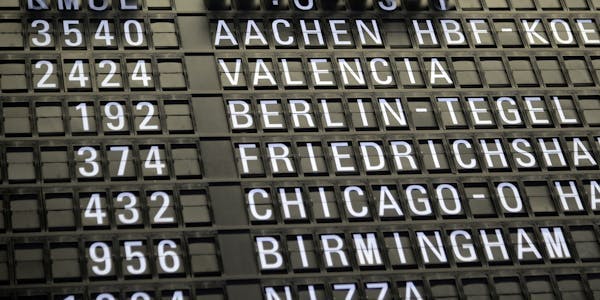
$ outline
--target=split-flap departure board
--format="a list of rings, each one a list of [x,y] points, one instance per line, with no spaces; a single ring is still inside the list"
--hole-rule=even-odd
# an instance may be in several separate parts
[[[104,300],[263,299],[600,299],[600,17],[599,0],[458,0],[454,1],[346,0],[88,0],[0,0],[0,299]]]

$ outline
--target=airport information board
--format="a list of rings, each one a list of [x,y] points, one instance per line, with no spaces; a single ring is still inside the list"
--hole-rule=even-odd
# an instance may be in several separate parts
[[[185,299],[600,299],[600,47],[600,0],[458,0],[454,1],[346,0],[136,0],[0,0],[0,299],[112,300]]]

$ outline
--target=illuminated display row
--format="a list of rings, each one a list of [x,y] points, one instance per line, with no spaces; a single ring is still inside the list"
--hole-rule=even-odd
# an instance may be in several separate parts
[[[464,267],[466,271],[475,266],[489,265],[493,266],[543,264],[571,265],[576,262],[593,265],[600,257],[595,228],[591,226],[572,226],[568,228],[527,223],[521,227],[511,226],[500,228],[494,226],[465,228],[456,225],[442,230],[429,228],[390,231],[386,229],[376,232],[363,231],[343,232],[332,230],[311,233],[298,231],[295,235],[254,234],[253,243],[257,264],[263,274],[284,273],[301,274],[307,272],[348,272],[354,270],[374,271],[388,268],[410,270],[422,265],[427,268]],[[90,235],[83,239],[63,238],[59,241],[31,240],[27,242],[15,241],[10,244],[14,262],[7,264],[6,258],[8,254],[6,247],[0,247],[0,267],[10,272],[0,274],[0,283],[5,284],[13,278],[20,284],[32,284],[44,282],[49,279],[55,282],[80,282],[85,278],[91,281],[101,281],[122,279],[133,280],[151,279],[154,275],[160,278],[210,277],[219,276],[222,270],[218,244],[212,236],[182,235],[170,233],[167,239],[165,233],[145,236],[131,234],[125,237]],[[80,258],[85,258],[86,264],[80,265]]]
[[[2,106],[3,123],[2,130],[6,138],[26,137],[32,136],[35,131],[40,136],[63,136],[67,134],[75,136],[104,134],[109,135],[130,135],[159,134],[165,132],[172,134],[189,134],[194,133],[193,110],[189,100],[157,100],[157,97],[138,97],[131,101],[128,96],[109,99],[105,97],[98,101],[89,101],[96,97],[68,100],[56,99],[47,102],[39,101],[33,103],[22,101],[4,102]]]
[[[0,88],[5,92],[23,92],[28,91],[51,92],[67,91],[71,92],[141,90],[188,90],[188,83],[193,87],[202,86],[198,78],[185,78],[187,72],[197,72],[196,67],[203,67],[202,77],[219,78],[224,89],[232,90],[249,88],[270,90],[285,89],[305,89],[312,88],[326,90],[341,88],[350,89],[374,88],[378,89],[457,88],[465,89],[487,87],[496,88],[525,87],[584,87],[597,85],[600,59],[594,56],[556,56],[552,54],[532,57],[524,53],[504,57],[493,54],[482,54],[471,57],[436,57],[437,53],[420,57],[409,54],[405,57],[343,55],[334,57],[314,54],[307,58],[295,56],[275,57],[218,57],[211,65],[197,66],[194,58],[177,55],[160,55],[156,57],[111,55],[87,59],[46,57],[28,60],[0,60],[1,72]],[[203,61],[211,56],[200,57]],[[184,59],[188,66],[184,67]]]
[[[376,89],[459,88],[463,89],[487,87],[491,88],[564,87],[583,87],[596,85],[600,61],[597,56],[562,56],[557,53],[531,57],[531,53],[512,52],[509,56],[498,56],[497,52],[491,53],[484,52],[467,56],[463,53],[451,57],[439,56],[439,53],[422,51],[422,56],[418,57],[412,51],[404,56],[389,57],[385,54],[361,55],[340,53],[335,55],[311,54],[301,58],[292,54],[281,54],[276,57],[248,54],[243,57],[239,54],[231,54],[227,57],[217,57],[217,63],[222,85],[224,89],[298,89],[314,88],[324,91],[341,88],[346,90],[372,88]]]
[[[329,45],[334,48],[410,48],[471,47],[486,48],[499,46],[509,48],[542,47],[591,47],[600,46],[600,35],[594,18],[562,19],[474,19],[415,19],[408,22],[390,19],[331,19],[325,20],[299,19],[247,20],[238,24],[230,20],[210,20],[212,42],[217,49],[238,48],[242,46],[248,49],[285,48],[327,49]],[[59,19],[57,23],[42,19],[4,20],[1,33],[4,38],[0,46],[7,49],[22,49],[26,47],[32,50],[53,49],[59,47],[63,50],[93,49],[98,50],[137,49],[178,49],[180,44],[176,17],[170,19],[150,17],[150,19]]]
[[[557,46],[568,47],[580,46],[591,47],[600,45],[600,37],[594,17],[570,19],[564,18],[549,19],[533,18],[505,19],[491,19],[474,17],[467,19],[417,19],[411,18],[407,21],[380,19],[338,19],[333,16],[326,19],[290,19],[280,18],[269,20],[245,20],[236,24],[231,20],[213,20],[214,44],[216,48],[237,48],[241,46],[248,48],[358,48],[412,48],[469,47],[553,47]]]
[[[142,236],[132,236],[125,238],[94,236],[79,241],[71,239],[65,239],[59,242],[45,242],[41,241],[25,243],[16,242],[12,244],[14,261],[11,268],[7,268],[6,259],[7,252],[6,248],[0,248],[1,265],[5,271],[0,276],[0,282],[5,284],[12,276],[19,284],[29,284],[45,282],[48,275],[54,283],[66,282],[97,281],[113,280],[120,278],[132,280],[148,279],[155,275],[161,278],[171,278],[191,276],[214,276],[220,273],[219,261],[217,257],[216,246],[213,237],[196,238],[192,237],[185,238],[171,233],[169,238]],[[86,261],[87,265],[80,265],[82,258]],[[46,265],[51,267],[45,271]]]
[[[165,58],[154,60],[148,57],[140,58],[121,58],[117,55],[109,58],[99,58],[94,60],[66,59],[62,63],[57,63],[56,59],[31,61],[31,72],[25,72],[25,63],[21,61],[0,62],[2,69],[0,87],[3,91],[11,92],[28,91],[26,90],[57,92],[64,90],[71,92],[96,90],[100,91],[147,90],[186,90],[187,86],[182,62],[180,58]]]
[[[325,176],[387,175],[400,174],[501,174],[511,172],[527,172],[531,174],[541,171],[598,170],[597,144],[600,138],[583,136],[521,135],[502,137],[489,135],[473,139],[461,137],[435,137],[431,139],[415,139],[411,137],[391,137],[384,140],[378,137],[354,139],[316,139],[312,137],[296,137],[291,141],[271,138],[260,141],[253,139],[236,140],[232,142],[219,143],[221,152],[233,157],[220,157],[208,147],[214,142],[198,142],[194,140],[180,140],[173,142],[147,140],[139,142],[116,140],[109,142],[82,141],[60,144],[53,143],[43,144],[20,143],[3,145],[5,180],[10,184],[45,182],[128,181],[142,179],[148,180],[201,179],[203,173],[201,149],[208,151],[209,158],[218,157],[225,169],[237,165],[237,171],[229,174],[234,179],[241,177],[272,177]]]
[[[533,263],[556,263],[572,261],[573,257],[578,255],[571,252],[565,239],[564,231],[561,227],[541,228],[511,228],[506,231],[496,228],[473,230],[478,232],[475,236],[470,229],[452,229],[442,233],[438,230],[426,231],[415,231],[410,235],[406,232],[386,232],[378,233],[372,232],[345,234],[334,233],[320,234],[313,240],[312,236],[298,235],[287,237],[287,252],[277,236],[259,236],[255,238],[260,266],[262,272],[288,273],[287,263],[291,263],[289,270],[315,272],[323,265],[323,270],[331,272],[356,269],[367,270],[392,268],[417,268],[416,256],[423,260],[418,264],[433,268],[448,266],[451,262],[458,265],[481,265],[484,259],[489,265],[511,264],[515,261]],[[582,249],[598,241],[594,240],[585,240],[578,246]],[[590,233],[594,234],[593,229],[581,232],[583,236]],[[573,230],[571,234],[578,235],[580,232]],[[285,252],[289,258],[284,260]],[[506,241],[504,235],[510,236]],[[516,260],[510,257],[515,254]],[[510,255],[508,249],[512,247]]]
[[[570,96],[489,96],[485,96],[441,97],[432,98],[427,94],[415,93],[402,93],[402,98],[392,98],[386,97],[372,98],[370,94],[346,94],[344,98],[334,99],[327,97],[313,99],[300,95],[296,98],[290,95],[285,99],[271,99],[267,93],[262,98],[260,94],[253,95],[252,99],[243,99],[246,95],[239,95],[238,99],[226,100],[228,116],[230,127],[234,133],[267,132],[271,133],[292,131],[301,132],[323,131],[338,134],[345,131],[356,131],[356,134],[378,131],[384,131],[388,133],[406,133],[410,130],[475,129],[513,128],[584,127],[594,127],[599,126],[600,98],[592,95],[581,95],[575,100]]]
[[[461,182],[445,182],[443,178],[427,184],[424,179],[407,179],[397,182],[371,180],[367,182],[360,180],[334,183],[330,182],[295,184],[276,183],[268,187],[261,183],[247,184],[245,189],[246,207],[252,225],[286,224],[290,227],[303,223],[321,223],[325,225],[331,223],[360,222],[363,226],[373,221],[382,226],[426,224],[438,219],[453,220],[480,218],[486,218],[487,224],[508,221],[504,218],[514,218],[515,223],[520,218],[531,216],[540,217],[561,215],[564,220],[575,220],[587,215],[596,215],[600,213],[600,186],[597,180],[555,180],[545,181],[529,179],[518,182],[514,177],[503,182],[493,179],[489,182],[478,179],[466,179]]]
[[[112,144],[102,144],[92,141],[83,144],[71,145],[31,147],[34,145],[8,146],[2,149],[6,156],[6,172],[9,183],[31,183],[41,179],[45,182],[71,182],[74,178],[81,182],[92,181],[104,181],[105,177],[115,181],[144,179],[149,180],[168,180],[172,177],[180,179],[202,178],[199,147],[194,140],[178,143],[134,144],[127,140],[119,141],[115,140]]]
[[[580,299],[596,298],[600,295],[600,291],[596,285],[598,281],[598,274],[592,272],[585,274],[576,274],[566,272],[554,275],[538,273],[519,275],[505,273],[487,277],[479,273],[468,273],[457,278],[443,275],[432,278],[423,279],[418,276],[411,277],[407,276],[389,278],[385,277],[376,277],[365,279],[345,279],[331,280],[327,283],[297,283],[293,285],[287,283],[277,282],[263,287],[265,299],[272,300],[283,300],[300,299],[304,300],[327,299],[346,299],[350,300],[365,299],[376,299],[380,300],[397,299],[428,299],[449,298],[456,299],[466,298],[487,299],[494,297],[501,299],[553,299],[559,295],[567,298],[572,297]],[[589,286],[584,283],[589,282]]]
[[[271,228],[273,224],[286,224],[291,228],[298,224],[313,224],[317,227],[327,227],[331,224],[353,222],[362,226],[426,225],[437,220],[450,220],[485,219],[488,224],[511,221],[519,222],[531,217],[556,221],[555,215],[566,221],[577,221],[588,216],[593,217],[600,213],[600,186],[597,179],[580,178],[544,181],[536,178],[520,179],[512,177],[503,182],[495,180],[485,181],[467,178],[458,182],[447,179],[439,179],[433,182],[422,179],[407,179],[400,183],[388,180],[324,182],[280,183],[267,186],[264,182],[244,183],[242,187],[234,186],[230,196],[232,200],[242,204],[238,212],[240,224]],[[153,185],[141,187],[134,185],[118,185],[114,183],[111,188],[81,188],[73,190],[66,187],[45,188],[39,193],[34,190],[13,192],[1,196],[8,206],[0,210],[0,232],[27,233],[51,231],[83,231],[94,232],[115,229],[131,232],[154,228],[210,228],[213,224],[213,215],[220,213],[217,203],[211,203],[205,187],[189,184],[173,189],[172,185]],[[211,202],[224,201],[220,197]]]
[[[309,176],[338,175],[398,174],[449,173],[479,173],[483,170],[490,172],[507,172],[575,170],[598,169],[597,145],[600,141],[599,137],[574,136],[554,137],[517,134],[506,137],[501,137],[488,134],[486,137],[466,138],[462,135],[451,137],[446,136],[431,139],[392,137],[383,140],[379,137],[373,137],[325,139],[305,138],[296,137],[292,141],[275,138],[268,139],[259,143],[248,139],[234,142],[238,170],[242,176],[253,177],[264,177],[268,174],[276,177],[297,176],[301,173]]]
[[[454,93],[461,96],[432,97],[426,93],[417,92],[403,93],[400,98],[391,93],[381,93],[392,97],[372,97],[371,93],[344,93],[334,99],[330,93],[325,97],[311,96],[290,92],[284,100],[278,95],[265,93],[252,95],[242,94],[226,95],[225,99],[210,97],[189,98],[178,95],[156,97],[152,95],[90,96],[59,98],[49,97],[42,100],[26,101],[16,98],[4,102],[0,107],[0,113],[3,117],[1,131],[6,138],[41,136],[127,135],[132,136],[154,135],[164,133],[183,135],[198,134],[205,135],[217,130],[224,135],[234,135],[264,132],[274,135],[280,135],[292,131],[300,133],[325,132],[332,134],[367,133],[406,134],[412,131],[452,130],[456,132],[471,129],[491,130],[501,128],[514,131],[520,128],[587,128],[600,126],[600,98],[591,91],[579,95],[537,96],[535,91],[530,91],[531,96],[497,96],[487,93]],[[218,116],[209,111],[221,112]]]
[[[56,21],[43,19],[27,19],[23,21],[28,25],[22,25],[22,20],[1,20],[0,36],[4,39],[0,42],[0,47],[6,49],[25,49],[38,50],[59,49],[68,51],[89,49],[100,50],[135,49],[178,49],[179,45],[176,24],[173,18],[165,19],[97,19],[61,19]]]
[[[211,9],[224,10],[235,8],[251,11],[260,9],[262,7],[266,9],[273,9],[280,12],[291,7],[299,11],[308,11],[322,9],[344,11],[348,8],[367,10],[377,9],[379,13],[393,12],[399,10],[413,9],[422,11],[429,9],[451,11],[457,8],[464,10],[507,10],[511,9],[522,10],[533,10],[537,8],[547,11],[553,11],[566,9],[573,10],[589,10],[600,6],[596,0],[580,0],[570,1],[563,4],[559,1],[543,1],[538,3],[533,0],[485,0],[481,1],[465,0],[459,0],[451,2],[441,1],[430,6],[420,2],[407,6],[403,3],[398,1],[382,1],[362,3],[339,1],[328,3],[323,3],[311,0],[273,1],[255,1],[247,2],[223,1],[219,3],[209,5]],[[94,12],[100,12],[110,10],[132,11],[144,9],[166,9],[183,8],[188,9],[195,8],[195,13],[204,11],[204,6],[198,1],[186,6],[184,2],[175,1],[175,7],[167,0],[139,0],[134,2],[122,1],[112,2],[108,0],[98,1],[89,1],[85,0],[80,2],[62,0],[52,3],[46,0],[29,0],[22,6],[31,11],[43,11],[47,10],[72,11],[86,10]],[[18,0],[6,0],[2,7],[9,9],[16,9],[20,7]]]
[[[102,188],[73,189],[63,188],[52,189],[48,188],[41,191],[30,190],[25,193],[14,192],[2,196],[10,206],[5,210],[6,214],[0,213],[0,232],[11,231],[15,233],[22,233],[46,231],[78,231],[82,229],[88,231],[103,231],[111,228],[144,230],[147,224],[153,228],[196,227],[211,227],[211,211],[206,188],[195,185],[178,186],[168,185],[156,185],[140,187],[135,185],[119,187],[114,186],[112,191]]]
[[[270,282],[262,286],[266,300],[284,300],[299,299],[304,300],[327,299],[379,299],[384,300],[393,299],[397,295],[405,299],[422,299],[438,297],[458,298],[463,297],[488,298],[495,295],[500,299],[521,299],[527,297],[551,298],[555,295],[579,298],[597,298],[600,293],[596,283],[600,280],[597,272],[590,271],[586,273],[577,273],[563,272],[556,274],[527,273],[523,275],[514,275],[499,273],[488,277],[481,274],[471,273],[457,277],[443,276],[433,279],[425,279],[418,275],[410,276],[381,277],[364,280],[352,277],[343,277],[337,280],[322,279],[318,282],[307,281],[294,284],[276,282]],[[88,292],[83,292],[79,289],[66,289],[52,293],[52,300],[77,300],[81,299],[104,300],[124,299],[131,300],[145,300],[149,299],[178,300],[196,299],[217,300],[227,299],[228,291],[220,287],[206,288],[191,288],[184,285],[178,289],[165,288],[157,290],[153,287],[139,286],[137,290],[133,288],[126,288],[121,291],[115,288],[106,290],[92,289]],[[33,296],[20,295],[21,299],[41,299]],[[253,287],[252,291],[259,290],[259,287]]]
[[[244,183],[242,187],[234,186],[231,192],[232,201],[244,203],[237,212],[240,224],[271,228],[273,224],[286,224],[292,228],[298,224],[313,224],[317,227],[327,227],[331,224],[353,222],[362,226],[425,225],[438,220],[450,220],[485,219],[488,224],[504,222],[510,219],[516,223],[531,217],[556,221],[555,215],[566,221],[577,221],[588,216],[593,217],[600,213],[600,186],[597,179],[586,178],[541,180],[534,177],[522,179],[512,177],[502,181],[494,180],[484,181],[474,178],[455,181],[444,179],[429,181],[422,179],[408,179],[398,182],[387,180],[324,182],[280,183],[267,186],[264,182]],[[2,196],[8,208],[0,210],[0,232],[28,233],[50,231],[63,231],[144,230],[148,228],[211,228],[212,216],[220,213],[217,203],[211,205],[206,188],[193,185],[180,186],[175,191],[171,185],[134,186],[113,184],[112,188],[83,188],[69,191],[67,187],[46,188],[42,191],[14,192]],[[211,201],[225,201],[218,198]]]

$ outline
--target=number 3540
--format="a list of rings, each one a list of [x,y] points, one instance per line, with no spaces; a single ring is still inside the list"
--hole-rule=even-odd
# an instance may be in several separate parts
[[[76,47],[80,48],[85,46],[84,33],[85,24],[81,24],[81,20],[61,20],[61,39],[63,48]],[[123,34],[123,40],[126,47],[141,47],[146,45],[144,23],[137,20],[130,19],[123,22],[120,28]],[[53,30],[51,22],[40,19],[36,19],[31,22],[31,28],[32,32],[31,39],[31,43],[33,47],[51,47],[54,43],[54,39],[53,32],[58,32],[58,30]],[[116,47],[118,38],[115,34],[114,25],[108,20],[99,20],[95,29],[92,27],[90,31],[93,35],[93,43],[95,46],[108,47]]]

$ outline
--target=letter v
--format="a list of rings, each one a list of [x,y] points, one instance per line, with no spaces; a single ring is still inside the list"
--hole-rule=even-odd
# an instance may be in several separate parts
[[[239,57],[236,61],[235,67],[234,76],[231,75],[231,72],[225,61],[223,59],[219,59],[219,64],[221,67],[230,83],[231,84],[236,86],[239,85],[239,79],[241,71],[241,60]]]

